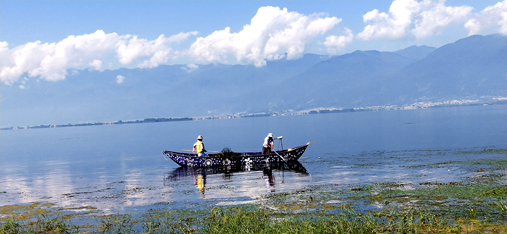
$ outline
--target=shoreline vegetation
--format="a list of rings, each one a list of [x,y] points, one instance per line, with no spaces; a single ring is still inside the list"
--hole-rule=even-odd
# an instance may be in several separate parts
[[[241,114],[216,116],[194,117],[162,118],[148,118],[136,120],[123,120],[103,122],[74,123],[60,124],[52,124],[36,125],[1,127],[0,130],[13,130],[30,129],[53,128],[70,127],[93,126],[107,125],[126,124],[151,123],[158,122],[187,121],[221,119],[228,119],[252,117],[279,116],[301,115],[335,113],[366,111],[378,111],[401,110],[409,110],[430,108],[460,106],[471,106],[484,105],[507,104],[507,97],[497,97],[492,99],[492,101],[487,102],[476,100],[469,100],[465,99],[461,100],[456,100],[441,102],[421,102],[403,106],[392,105],[388,106],[375,106],[352,108],[317,108],[299,111],[289,111],[281,112]]]
[[[417,168],[428,169],[438,167],[459,166],[474,173],[457,181],[442,183],[437,181],[417,183],[397,182],[372,182],[361,186],[353,184],[345,187],[337,184],[313,185],[293,191],[268,194],[257,198],[257,203],[192,210],[171,210],[166,208],[151,210],[138,214],[99,215],[93,207],[63,208],[53,204],[35,203],[20,205],[0,206],[0,233],[239,233],[426,233],[507,233],[507,159],[484,159],[480,160],[421,165]],[[474,152],[478,153],[507,154],[507,149],[491,152]]]

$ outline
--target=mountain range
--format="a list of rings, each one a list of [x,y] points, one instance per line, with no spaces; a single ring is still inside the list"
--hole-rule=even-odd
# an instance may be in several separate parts
[[[394,52],[362,51],[336,56],[326,56],[306,54],[301,59],[268,61],[266,66],[209,64],[192,67],[184,65],[165,65],[150,69],[124,69],[99,71],[73,70],[65,80],[52,82],[38,79],[27,79],[22,89],[15,85],[0,84],[1,110],[1,126],[7,126],[90,122],[141,119],[151,117],[186,117],[294,111],[316,108],[348,108],[389,105],[404,105],[420,102],[432,102],[465,99],[488,99],[507,96],[507,36],[494,34],[485,36],[474,35],[440,47],[414,46]],[[119,84],[116,78],[120,75],[125,78]]]

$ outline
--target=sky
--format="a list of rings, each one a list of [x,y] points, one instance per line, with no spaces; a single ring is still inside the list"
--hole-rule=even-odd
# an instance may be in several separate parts
[[[507,1],[471,0],[394,0],[311,0],[274,1],[252,0],[202,1],[186,0],[182,1],[144,0],[57,0],[53,1],[39,0],[26,1],[14,0],[1,0],[0,5],[0,85],[19,85],[29,79],[56,82],[67,78],[71,70],[88,69],[102,71],[108,69],[129,68],[152,69],[161,65],[184,64],[188,72],[196,71],[203,64],[249,64],[259,67],[265,66],[268,61],[283,59],[297,59],[308,53],[332,56],[344,54],[359,50],[396,51],[413,45],[439,47],[471,35],[499,33],[507,35]],[[125,78],[117,77],[119,84]]]

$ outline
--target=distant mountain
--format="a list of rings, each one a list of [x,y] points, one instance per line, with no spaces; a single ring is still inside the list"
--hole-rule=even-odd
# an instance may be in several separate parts
[[[1,83],[1,125],[29,125],[92,122],[125,119],[143,119],[147,117],[175,117],[198,116],[223,113],[227,108],[227,101],[216,110],[209,109],[204,103],[208,101],[217,105],[215,100],[242,95],[250,90],[255,90],[267,84],[277,84],[304,71],[316,63],[327,58],[319,55],[308,54],[297,60],[284,60],[268,62],[266,66],[257,68],[252,65],[199,65],[197,69],[189,72],[187,65],[166,65],[151,69],[130,69],[108,70],[102,72],[85,70],[79,71],[69,71],[70,76],[62,81],[52,82],[30,79],[23,85],[27,88],[21,89],[16,85],[8,86]],[[120,85],[115,81],[118,74],[126,78]]]
[[[0,84],[1,104],[1,125],[6,126],[73,123],[141,119],[152,117],[186,117],[244,113],[275,112],[323,107],[350,108],[377,105],[401,105],[424,101],[442,101],[458,99],[476,99],[507,96],[507,36],[495,34],[486,36],[471,36],[440,47],[414,46],[394,52],[362,51],[331,57],[307,54],[302,59],[269,61],[266,66],[257,68],[251,65],[200,65],[195,70],[183,65],[160,66],[153,69],[130,69],[108,70],[102,72],[85,70],[70,72],[66,80],[54,82],[30,79],[23,84],[25,89]],[[122,83],[115,82],[118,75],[125,77]]]
[[[390,103],[398,104],[421,101],[436,101],[465,98],[476,99],[483,97],[507,96],[507,36],[496,35],[483,36],[475,35],[441,47],[429,54],[424,58],[405,67],[395,74],[386,78],[382,92],[386,104]]]
[[[395,53],[402,56],[409,58],[416,59],[414,60],[419,60],[423,58],[435,50],[437,49],[433,47],[423,46],[410,46],[410,47],[397,51],[393,52]]]
[[[250,97],[255,97],[256,102],[250,106],[249,112],[273,111],[291,109],[297,110],[320,107],[345,107],[349,108],[366,105],[378,104],[372,98],[371,93],[375,91],[376,83],[381,82],[374,77],[390,74],[399,70],[405,66],[416,61],[393,53],[373,51],[357,51],[350,54],[334,57],[317,63],[302,73],[287,80],[283,83],[277,86],[271,86],[251,93]],[[247,102],[246,98],[241,100],[241,104]]]
[[[265,93],[261,90],[252,92],[250,96],[259,101],[240,100],[243,106],[247,106],[249,111],[255,112],[293,109],[298,110],[320,107],[348,108],[381,105],[402,105],[425,101],[443,101],[459,99],[478,99],[496,96],[507,96],[507,37],[500,35],[491,35],[487,36],[472,36],[433,50],[431,47],[410,47],[404,50],[394,52],[360,51],[331,58],[317,63],[304,72],[286,81],[280,86],[271,88]],[[413,57],[421,57],[420,61]]]

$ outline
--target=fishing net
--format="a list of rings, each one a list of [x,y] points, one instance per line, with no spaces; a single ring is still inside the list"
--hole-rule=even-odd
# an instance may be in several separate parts
[[[223,150],[221,152],[221,157],[226,158],[228,158],[232,160],[239,159],[240,159],[240,153],[236,153],[231,150],[230,148],[226,147],[227,148],[223,148]]]

